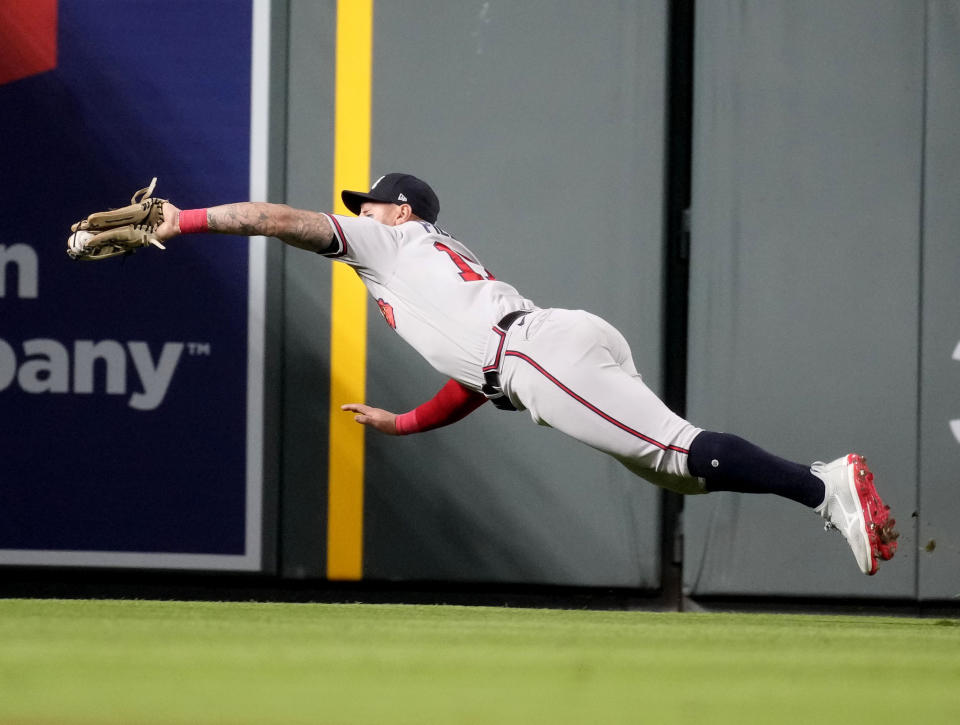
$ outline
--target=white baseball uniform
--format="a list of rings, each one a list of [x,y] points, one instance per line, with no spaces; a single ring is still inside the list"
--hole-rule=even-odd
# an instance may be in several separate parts
[[[484,371],[498,373],[501,389],[516,409],[527,410],[538,424],[552,427],[613,456],[633,472],[658,485],[687,494],[705,492],[701,481],[692,477],[687,466],[688,447],[700,430],[669,410],[643,382],[634,365],[627,341],[612,325],[590,313],[555,308],[541,309],[510,285],[495,279],[470,250],[436,225],[414,220],[391,228],[368,218],[327,215],[335,229],[335,242],[325,255],[355,268],[388,323],[439,372],[478,392],[485,382]],[[527,311],[504,330],[496,323],[517,310]]]

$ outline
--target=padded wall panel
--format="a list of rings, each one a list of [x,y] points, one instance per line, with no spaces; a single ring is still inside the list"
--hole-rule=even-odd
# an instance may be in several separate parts
[[[698,2],[695,59],[689,416],[698,425],[742,435],[777,454],[799,461],[830,460],[852,450],[865,454],[876,471],[881,492],[896,511],[903,534],[900,556],[873,578],[862,577],[844,540],[835,532],[825,533],[817,516],[785,499],[718,494],[686,500],[684,586],[689,595],[731,594],[915,597],[917,449],[917,403],[924,6],[914,2]]]

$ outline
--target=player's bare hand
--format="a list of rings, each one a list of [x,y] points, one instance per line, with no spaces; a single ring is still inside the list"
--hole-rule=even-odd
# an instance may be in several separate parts
[[[346,411],[350,411],[356,413],[354,420],[359,423],[373,428],[382,433],[389,435],[398,435],[395,422],[397,416],[393,413],[382,409],[376,408],[360,403],[341,404],[341,410]]]
[[[180,209],[168,201],[165,201],[163,205],[163,214],[164,220],[157,228],[154,235],[161,241],[165,241],[180,234],[179,223],[179,219]]]

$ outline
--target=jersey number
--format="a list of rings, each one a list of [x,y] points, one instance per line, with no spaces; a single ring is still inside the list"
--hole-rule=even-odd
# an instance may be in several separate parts
[[[483,274],[478,273],[460,254],[441,242],[435,242],[434,245],[437,250],[447,254],[460,271],[461,278],[465,281],[495,280],[494,275],[484,268],[481,267]]]

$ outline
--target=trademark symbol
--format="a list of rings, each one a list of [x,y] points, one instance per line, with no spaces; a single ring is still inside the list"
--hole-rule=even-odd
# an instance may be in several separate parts
[[[202,342],[187,342],[187,349],[189,356],[211,356],[211,344]]]

